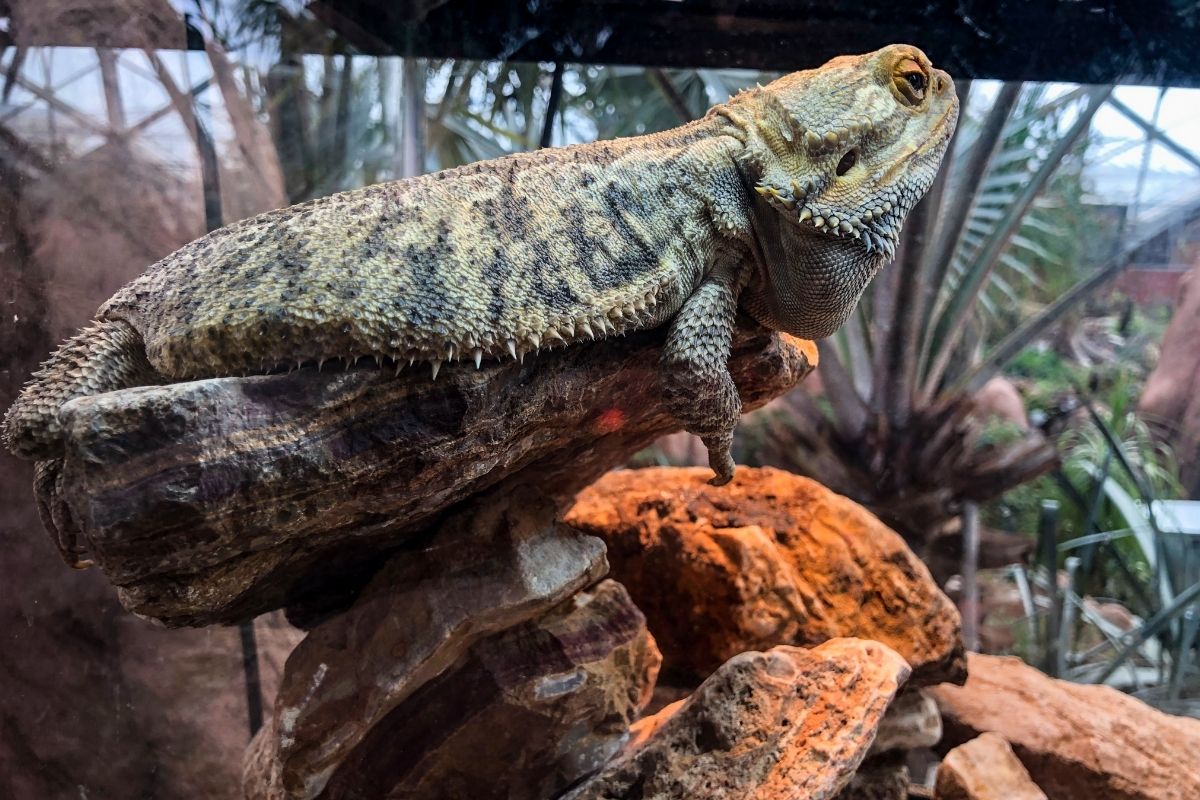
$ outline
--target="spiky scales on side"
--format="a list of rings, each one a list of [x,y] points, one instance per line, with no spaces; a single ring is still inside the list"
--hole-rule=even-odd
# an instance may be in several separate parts
[[[45,460],[63,452],[56,409],[73,397],[132,386],[370,357],[389,364],[428,363],[433,377],[447,361],[522,357],[529,352],[671,323],[662,362],[665,397],[684,427],[703,436],[719,481],[733,475],[728,448],[740,409],[725,363],[738,303],[765,326],[807,337],[826,336],[845,319],[870,278],[892,256],[904,216],[929,186],[954,127],[958,106],[949,77],[933,68],[918,49],[898,44],[865,56],[845,57],[737,96],[694,123],[659,134],[522,154],[327,197],[232,224],[187,245],[153,266],[98,309],[96,322],[62,346],[34,377],[5,417],[5,442],[18,455]]]

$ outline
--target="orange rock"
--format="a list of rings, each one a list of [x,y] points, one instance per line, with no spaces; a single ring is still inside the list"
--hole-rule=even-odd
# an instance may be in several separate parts
[[[691,800],[782,800],[793,798],[833,798],[849,782],[868,751],[881,717],[910,670],[899,655],[880,643],[853,639],[836,639],[809,650],[785,646],[737,655],[719,668],[691,696],[632,726],[630,742],[614,759],[561,800],[600,800],[604,798],[687,798]]]
[[[898,536],[862,507],[808,479],[775,469],[739,467],[733,482],[721,488],[709,486],[707,469],[663,468],[611,472],[580,494],[566,519],[569,525],[606,540],[612,576],[624,584],[644,614],[663,654],[665,679],[694,684],[736,653],[784,644],[809,645],[844,635],[876,640],[896,650],[913,668],[915,685],[962,679],[964,665],[958,611],[934,584],[927,569]]]
[[[1200,721],[1168,715],[1110,687],[1077,684],[1052,679],[1018,659],[972,654],[968,658],[969,679],[964,686],[940,686],[931,690],[942,711],[944,723],[943,746],[952,747],[990,730],[1007,740],[1037,785],[1054,800],[1193,800],[1200,797]]]
[[[1048,800],[1044,792],[1034,783],[1006,740],[994,733],[986,732],[978,737],[949,751],[938,770],[934,796],[935,800]]]

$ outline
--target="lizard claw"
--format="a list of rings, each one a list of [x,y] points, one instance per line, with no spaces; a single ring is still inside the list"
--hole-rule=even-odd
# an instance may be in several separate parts
[[[730,451],[732,435],[719,437],[721,439],[703,439],[705,445],[708,450],[710,468],[714,471],[715,475],[708,483],[713,486],[721,486],[730,482],[734,476],[735,464]]]
[[[731,470],[728,474],[718,474],[716,475],[708,481],[708,485],[719,487],[727,484],[732,480],[733,474]]]

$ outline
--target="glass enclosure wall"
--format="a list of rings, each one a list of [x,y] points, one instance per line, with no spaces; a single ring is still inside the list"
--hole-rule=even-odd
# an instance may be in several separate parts
[[[1177,637],[1121,654],[1120,637],[1157,615],[1183,613],[1175,601],[1200,577],[1193,568],[1164,580],[1163,521],[1144,521],[1149,503],[1200,497],[1200,424],[1194,396],[1196,326],[1162,340],[1185,277],[1200,275],[1200,130],[1194,121],[1200,90],[1176,86],[1009,82],[955,75],[964,112],[941,179],[909,222],[906,243],[839,333],[822,344],[818,377],[742,423],[734,451],[739,463],[777,466],[811,477],[863,504],[900,533],[955,598],[962,599],[962,509],[978,510],[984,524],[984,582],[970,587],[969,645],[992,652],[1020,654],[1051,672],[1082,681],[1106,679],[1151,698],[1165,699],[1171,664],[1188,663]],[[41,361],[117,290],[154,262],[208,231],[260,213],[342,191],[518,152],[664,130],[702,116],[708,108],[779,73],[717,68],[695,69],[364,55],[302,2],[115,0],[101,2],[0,2],[8,43],[0,56],[0,406],[7,407]],[[218,628],[166,632],[128,615],[99,571],[67,572],[43,529],[32,493],[33,467],[0,453],[1,682],[0,768],[8,797],[136,797],[235,796],[243,753],[299,632],[278,611],[255,621],[256,684],[246,686],[245,630]],[[678,434],[637,455],[634,464],[706,464],[697,440]],[[1066,594],[1033,575],[1037,567],[1063,568],[1076,557]],[[1067,604],[1073,642],[1045,621]]]

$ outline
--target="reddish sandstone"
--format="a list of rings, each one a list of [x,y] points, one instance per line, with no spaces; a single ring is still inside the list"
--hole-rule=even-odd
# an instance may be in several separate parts
[[[1007,740],[1035,783],[1051,798],[1070,800],[1077,798],[1113,800],[1193,800],[1200,797],[1200,720],[1170,716],[1110,687],[1075,684],[1051,678],[1018,659],[972,654],[969,658],[969,678],[964,686],[940,686],[931,690],[944,716],[944,747],[951,747],[991,730]]]
[[[808,479],[775,469],[739,467],[734,481],[724,487],[709,487],[707,469],[663,468],[611,472],[580,494],[566,522],[607,542],[612,576],[624,584],[644,614],[664,656],[664,677],[692,686],[733,655],[780,645],[813,645],[835,637],[857,637],[882,642],[902,655],[914,669],[914,685],[962,680],[964,664],[958,613],[902,539],[862,507]]]
[[[868,752],[883,714],[908,674],[908,667],[894,651],[876,642],[838,638],[811,649],[782,646],[765,651],[741,653],[720,666],[692,695],[635,724],[626,747],[597,773],[564,796],[561,800],[607,800],[611,798],[687,798],[691,800],[788,800],[792,798],[833,799],[849,783]]]

